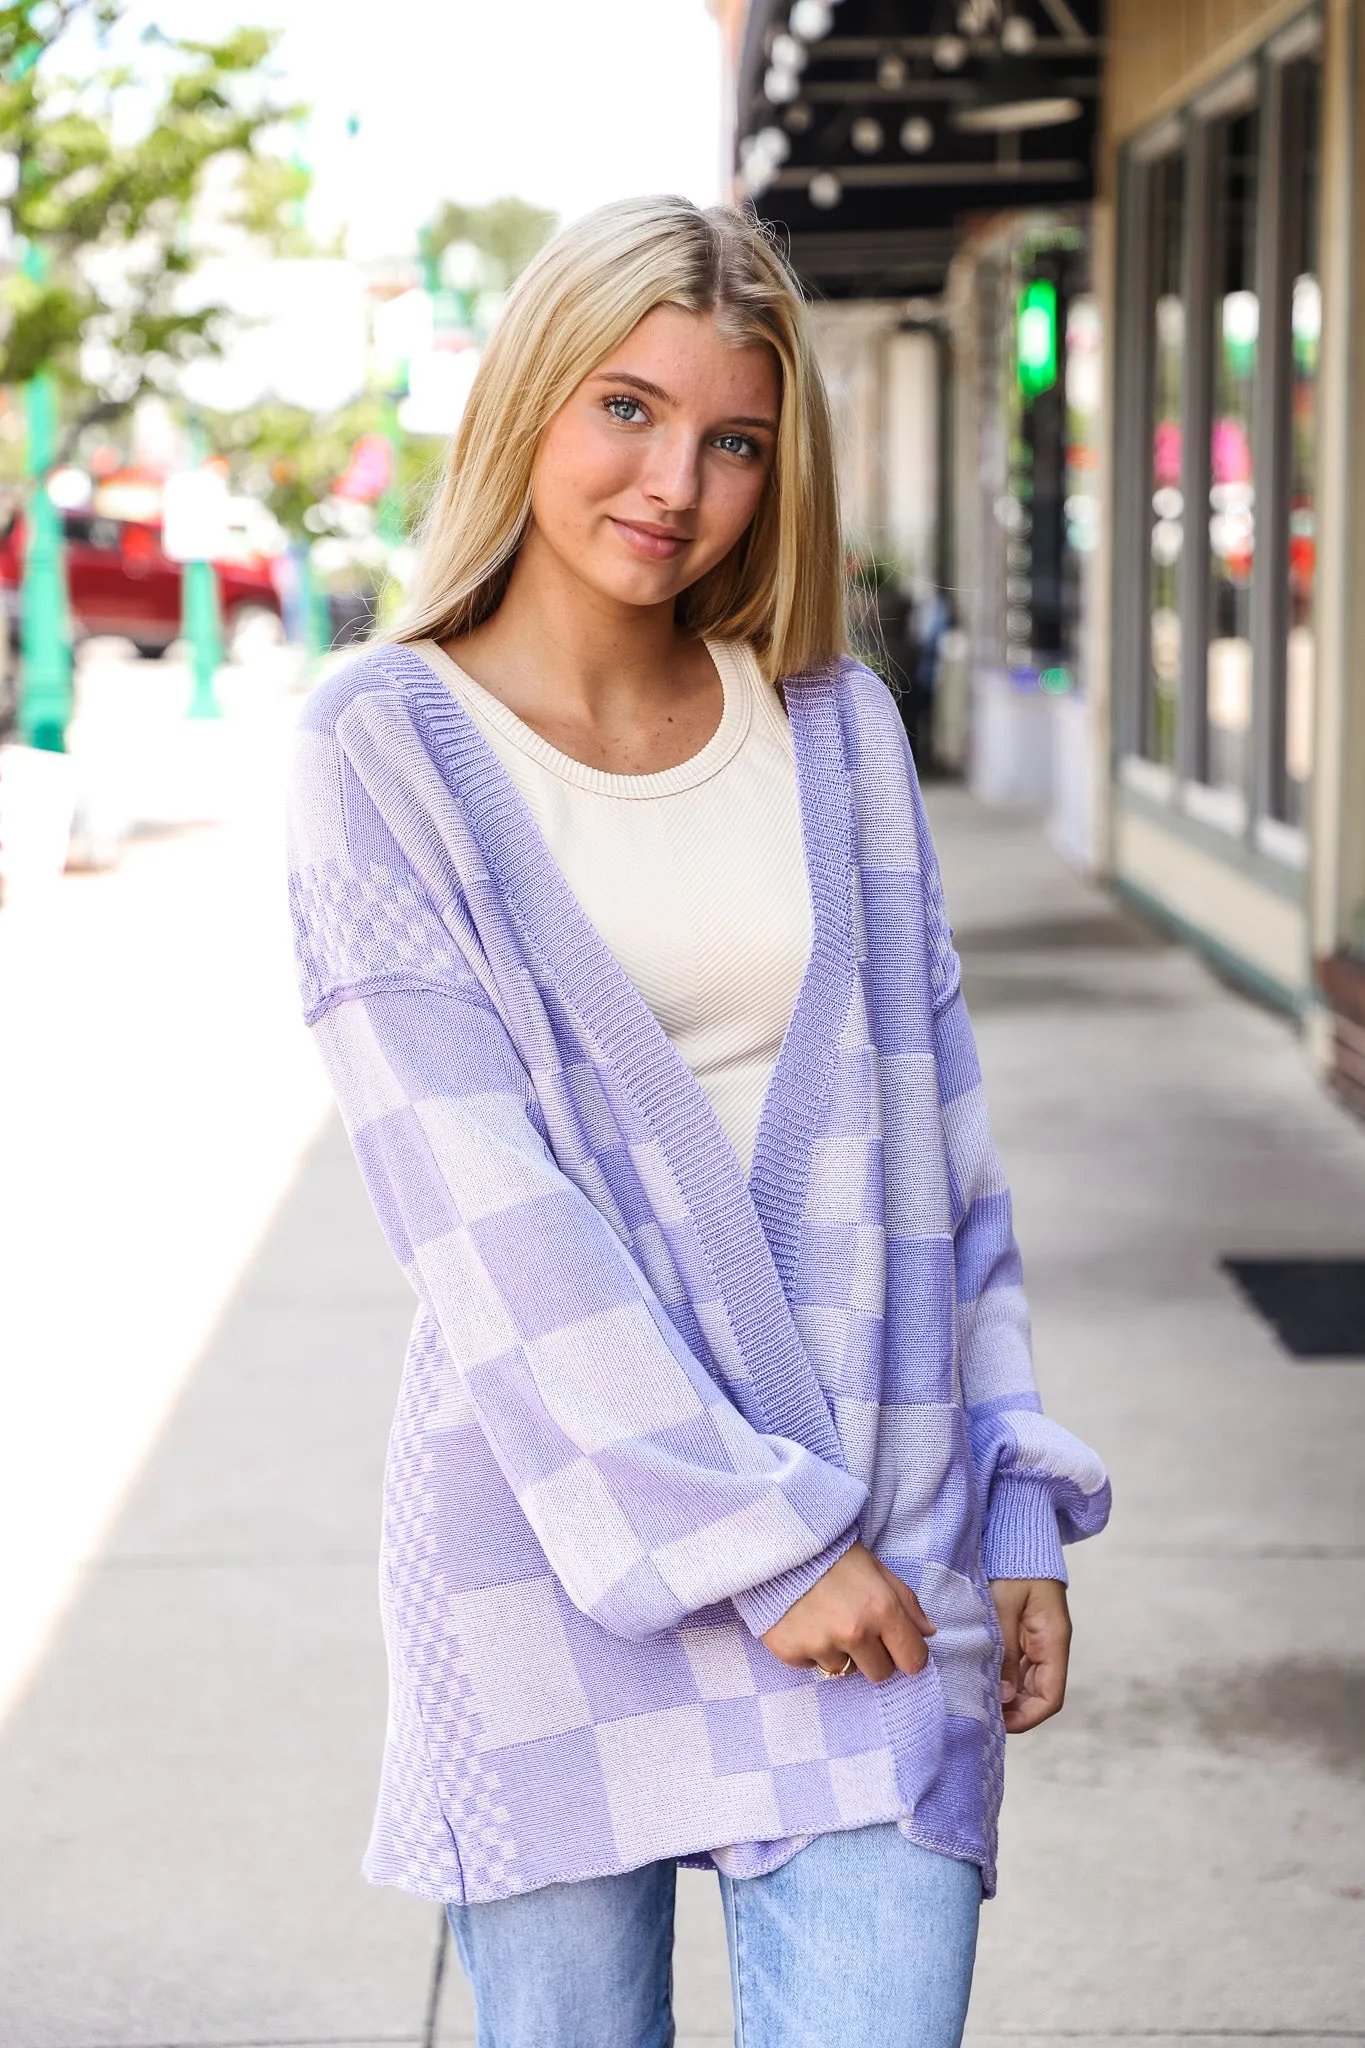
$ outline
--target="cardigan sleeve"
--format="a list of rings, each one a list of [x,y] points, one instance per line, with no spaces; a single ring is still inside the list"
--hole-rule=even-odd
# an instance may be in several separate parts
[[[433,1316],[490,1447],[564,1589],[577,1606],[613,1633],[637,1639],[678,1625],[688,1613],[729,1599],[761,1633],[851,1544],[866,1490],[787,1439],[758,1434],[685,1346],[630,1254],[586,1196],[560,1171],[536,1122],[529,1081],[491,1004],[465,995],[375,987],[322,1010],[313,1028],[390,1248]]]
[[[755,1430],[690,1350],[632,1255],[603,1215],[555,1162],[529,1075],[498,1012],[398,844],[371,831],[365,860],[351,860],[343,820],[361,807],[333,753],[319,778],[300,772],[290,797],[291,876],[295,937],[306,1011],[382,1227],[394,1254],[439,1328],[460,1386],[519,1505],[570,1600],[611,1633],[636,1640],[678,1625],[689,1613],[731,1600],[755,1636],[772,1626],[855,1540],[866,1488],[791,1440]]]
[[[940,874],[917,785],[914,789],[929,959],[933,1031],[952,1207],[961,1383],[983,1515],[982,1565],[988,1578],[1068,1578],[1061,1546],[1100,1532],[1109,1518],[1110,1486],[1103,1466],[1093,1450],[1043,1414],[1032,1371],[1029,1319],[1008,1186],[991,1136],[975,1043],[961,988],[961,972],[944,906]]]

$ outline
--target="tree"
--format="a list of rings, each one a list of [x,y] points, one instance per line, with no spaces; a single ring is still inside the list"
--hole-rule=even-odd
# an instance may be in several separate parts
[[[448,200],[443,202],[426,234],[427,250],[436,259],[452,244],[470,242],[496,267],[496,275],[488,281],[496,288],[506,288],[543,245],[557,225],[557,215],[511,195],[475,207]]]
[[[145,34],[148,56],[135,75],[127,66],[102,61],[78,80],[60,75],[61,42],[78,23],[94,30],[101,44],[123,12],[122,0],[45,0],[42,6],[0,6],[0,148],[10,157],[12,226],[31,254],[0,286],[0,384],[21,384],[44,372],[54,374],[65,398],[60,460],[87,425],[116,419],[148,391],[173,396],[184,364],[220,347],[226,309],[191,302],[184,285],[196,262],[195,223],[210,165],[226,163],[237,169],[236,198],[220,211],[219,226],[244,234],[276,236],[306,186],[303,173],[263,148],[263,137],[300,111],[273,100],[262,74],[275,37],[265,30],[244,27],[218,42]],[[128,109],[149,97],[151,106],[129,133]]]

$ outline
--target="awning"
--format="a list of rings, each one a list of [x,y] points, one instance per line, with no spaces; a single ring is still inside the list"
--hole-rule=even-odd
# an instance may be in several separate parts
[[[968,221],[1007,209],[1072,207],[1093,197],[1100,65],[1101,0],[749,0],[737,77],[736,163],[741,187],[762,216],[786,230],[795,267],[807,282],[830,298],[934,293]]]

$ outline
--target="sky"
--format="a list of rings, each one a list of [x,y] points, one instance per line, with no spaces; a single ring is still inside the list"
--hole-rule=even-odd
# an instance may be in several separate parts
[[[134,21],[155,20],[165,31],[203,37],[247,23],[281,28],[278,90],[313,106],[303,148],[316,173],[309,222],[320,235],[347,220],[350,254],[359,259],[403,253],[413,245],[417,228],[444,197],[472,204],[512,192],[569,218],[613,197],[668,189],[707,203],[720,197],[721,35],[703,0],[382,0],[382,5],[327,0],[135,0]],[[360,121],[354,140],[346,132],[352,115]]]

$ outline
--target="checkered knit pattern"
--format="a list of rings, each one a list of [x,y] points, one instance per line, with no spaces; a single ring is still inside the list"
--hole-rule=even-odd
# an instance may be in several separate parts
[[[387,1468],[381,1582],[393,1701],[368,1875],[429,1897],[473,1902],[669,1857],[711,1859],[738,1876],[774,1867],[815,1833],[895,1819],[919,1843],[980,1862],[990,1889],[1003,1756],[990,1576],[1064,1576],[1060,1545],[1104,1526],[1109,1486],[1095,1456],[1039,1412],[1008,1195],[992,1145],[932,849],[899,717],[880,682],[851,663],[787,683],[814,920],[813,953],[770,1087],[748,1181],[701,1091],[569,890],[504,771],[468,717],[418,656],[390,647],[371,652],[315,693],[303,719],[291,811],[291,885],[304,1001],[383,1228],[420,1301]],[[939,1628],[921,1675],[823,1685],[773,1658],[761,1636],[857,1537],[913,1585]]]

